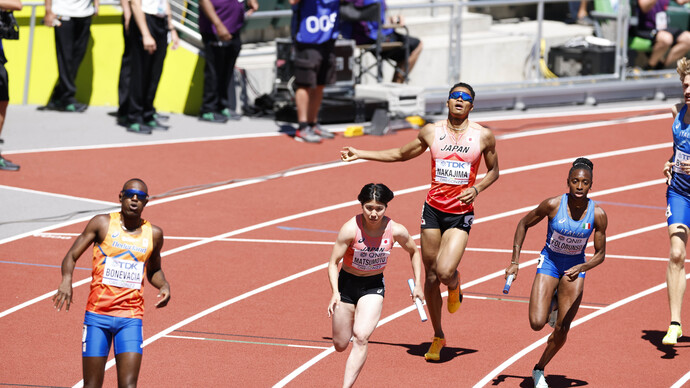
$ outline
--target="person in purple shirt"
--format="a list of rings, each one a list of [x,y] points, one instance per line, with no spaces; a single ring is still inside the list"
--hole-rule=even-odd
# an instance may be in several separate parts
[[[675,64],[677,60],[684,56],[686,52],[690,51],[690,32],[675,28],[668,25],[668,17],[666,13],[670,0],[637,0],[638,24],[637,28],[632,30],[632,35],[651,40],[653,44],[652,51],[647,62],[646,70],[660,70]],[[674,0],[680,5],[690,2],[690,0]]]
[[[230,110],[229,90],[233,77],[235,64],[241,48],[240,30],[244,23],[245,17],[250,15],[259,8],[257,0],[247,0],[248,9],[245,14],[245,4],[243,0],[200,0],[201,11],[199,21],[199,28],[204,46],[205,61],[203,94],[199,120],[223,123],[230,119],[239,119],[240,117],[237,113]]]

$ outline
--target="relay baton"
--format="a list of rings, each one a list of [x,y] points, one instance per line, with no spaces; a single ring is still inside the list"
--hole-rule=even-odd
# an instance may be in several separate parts
[[[427,320],[427,316],[426,314],[421,300],[417,297],[414,301],[415,305],[420,316],[422,322],[428,321]],[[408,279],[408,284],[411,292],[413,296],[414,294],[413,295],[414,288],[414,282],[412,278]]]
[[[515,275],[513,274],[511,274],[507,277],[503,291],[503,294],[508,294],[512,283],[515,277]]]

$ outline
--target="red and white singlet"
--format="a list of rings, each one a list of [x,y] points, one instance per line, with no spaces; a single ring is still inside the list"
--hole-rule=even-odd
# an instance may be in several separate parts
[[[481,132],[472,122],[463,134],[454,134],[452,130],[447,128],[447,120],[436,122],[433,144],[430,145],[431,159],[431,186],[425,202],[438,210],[448,213],[461,214],[473,211],[473,204],[464,204],[456,198],[467,188],[473,186],[476,179],[476,175],[481,162],[480,136]]]
[[[381,221],[387,223],[384,233],[378,237],[367,236],[363,229],[363,216],[360,214],[356,216],[357,231],[355,238],[348,248],[343,258],[343,265],[361,271],[378,271],[383,270],[387,263],[392,248],[394,243],[392,228],[392,221],[387,216]]]

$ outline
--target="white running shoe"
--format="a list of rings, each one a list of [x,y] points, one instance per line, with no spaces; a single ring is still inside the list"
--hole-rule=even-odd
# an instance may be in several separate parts
[[[543,370],[534,369],[533,368],[532,375],[534,382],[534,387],[537,388],[549,388],[549,387],[545,379],[544,371]]]

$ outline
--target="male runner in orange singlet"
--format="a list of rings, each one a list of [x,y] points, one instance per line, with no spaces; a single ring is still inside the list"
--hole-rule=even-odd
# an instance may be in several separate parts
[[[90,293],[87,302],[82,339],[82,362],[84,387],[100,387],[103,383],[106,363],[111,343],[114,343],[119,387],[136,387],[141,364],[143,343],[142,320],[144,311],[143,288],[145,275],[153,286],[159,289],[157,308],[166,306],[170,298],[170,287],[162,271],[160,253],[164,238],[160,228],[141,218],[141,214],[148,200],[148,188],[141,179],[129,179],[118,196],[121,203],[121,211],[93,217],[67,253],[62,262],[62,281],[53,299],[54,307],[60,310],[64,304],[68,311],[72,301],[72,277],[76,261],[93,242],[92,277]]]

